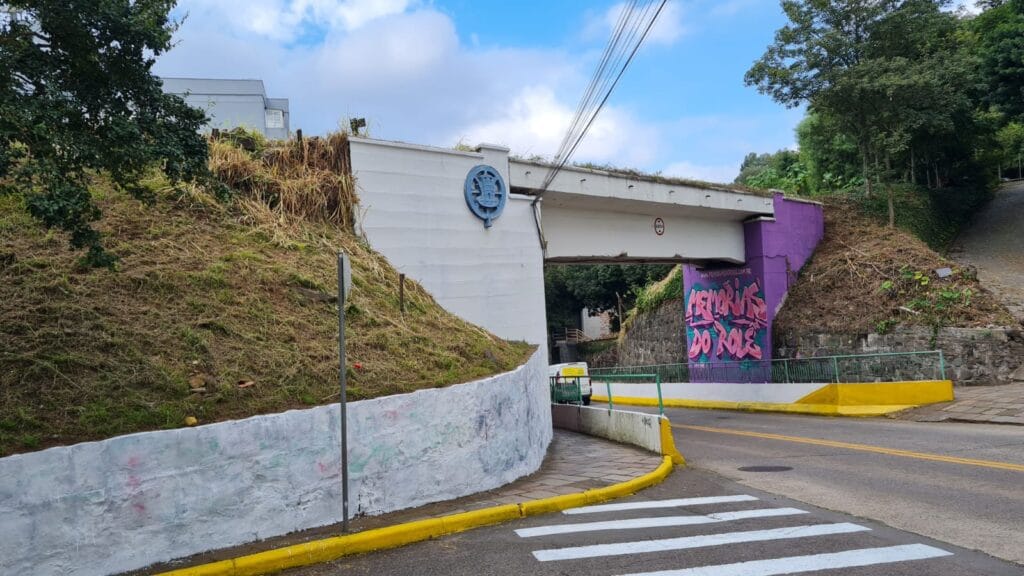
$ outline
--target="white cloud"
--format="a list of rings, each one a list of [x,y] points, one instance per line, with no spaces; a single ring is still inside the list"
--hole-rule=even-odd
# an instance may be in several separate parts
[[[684,161],[671,164],[662,171],[663,176],[685,178],[714,183],[729,183],[733,182],[739,172],[739,165],[701,165]]]
[[[208,21],[216,21],[226,29],[244,34],[248,33],[279,41],[290,41],[301,35],[301,31],[307,27],[328,29],[355,30],[374,20],[404,12],[410,5],[410,0],[193,0],[182,5],[189,13],[191,19],[199,18]]]
[[[520,90],[511,104],[495,118],[469,126],[460,132],[457,139],[471,143],[484,141],[506,145],[516,154],[527,156],[537,155],[550,158],[556,153],[573,117],[574,109],[559,101],[551,89],[544,86],[528,86]],[[614,164],[620,166],[646,165],[654,158],[658,137],[657,129],[639,121],[626,111],[614,108],[605,108],[595,121],[573,156],[574,160]]]

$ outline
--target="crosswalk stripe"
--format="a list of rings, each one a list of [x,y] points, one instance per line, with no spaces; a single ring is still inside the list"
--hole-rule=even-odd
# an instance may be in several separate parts
[[[796,508],[772,508],[716,513],[705,515],[675,516],[638,518],[586,523],[552,525],[520,529],[515,530],[516,534],[524,538],[560,534],[595,531],[680,526],[706,524],[745,519],[807,514],[807,512]]]
[[[540,561],[566,560],[678,550],[742,543],[808,537],[869,531],[869,528],[850,523],[810,525],[763,530],[725,533],[653,540],[572,547],[534,551],[533,555]]]
[[[702,497],[653,501],[643,501],[591,506],[567,509],[562,512],[568,515],[632,510],[665,508],[748,501],[757,501],[757,497],[746,495],[731,495],[727,496]]]
[[[898,546],[852,550],[841,552],[750,561],[731,564],[652,572],[636,573],[628,576],[778,576],[824,570],[866,566],[950,556],[951,552],[922,544],[911,544]]]

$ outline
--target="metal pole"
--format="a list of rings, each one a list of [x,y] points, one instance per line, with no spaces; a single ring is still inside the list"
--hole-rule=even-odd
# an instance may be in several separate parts
[[[613,403],[611,390],[610,385],[611,384],[610,380],[605,380],[607,393],[608,397],[609,411],[613,411]]]
[[[342,491],[342,531],[348,533],[349,507],[348,486],[347,429],[346,380],[345,316],[345,302],[347,295],[346,279],[348,275],[348,257],[343,253],[339,252],[337,256],[338,294],[337,302],[338,308],[338,331],[339,361],[340,411],[341,461]]]
[[[660,374],[655,374],[658,397],[659,411],[659,416],[664,416],[664,411],[662,391]]]
[[[784,359],[783,361],[786,383],[791,383],[791,382],[788,365],[788,359]]]
[[[833,356],[833,366],[835,382],[839,384],[839,375],[837,357]]]
[[[575,378],[576,389],[578,398],[578,405],[582,406],[583,404],[582,392],[581,377],[577,376]]]

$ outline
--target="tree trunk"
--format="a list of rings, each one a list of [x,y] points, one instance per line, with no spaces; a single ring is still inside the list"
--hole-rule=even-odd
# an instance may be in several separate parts
[[[942,183],[938,164],[936,164],[935,167],[935,188],[937,189],[942,187]]]
[[[894,187],[889,185],[888,190],[888,227],[891,229],[895,227],[895,217],[894,194]]]
[[[912,147],[911,149],[911,156],[910,161],[911,159],[910,174],[910,182],[916,186],[916,166],[915,155]]]
[[[862,170],[865,186],[865,196],[870,198],[872,194],[872,188],[868,162],[868,154],[867,147],[861,143]]]

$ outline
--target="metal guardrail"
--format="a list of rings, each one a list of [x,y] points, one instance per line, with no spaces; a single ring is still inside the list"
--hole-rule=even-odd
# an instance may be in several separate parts
[[[591,379],[608,376],[621,377],[638,374],[655,374],[661,382],[779,383],[855,383],[905,381],[945,380],[945,361],[941,350],[932,351],[829,356],[791,359],[690,364],[669,364],[590,369]]]
[[[584,377],[576,376],[550,376],[549,381],[552,403],[570,403],[583,405],[582,387],[580,381]]]
[[[590,379],[593,386],[593,381],[603,381],[605,385],[609,411],[614,409],[614,401],[611,386],[612,382],[649,380],[656,385],[659,411],[659,415],[664,415],[664,408],[661,384],[661,380],[658,374],[649,373],[647,374],[625,374],[577,376],[550,376],[551,403],[556,404],[583,404],[582,388],[579,381],[584,378]],[[592,387],[590,392],[594,392]]]

